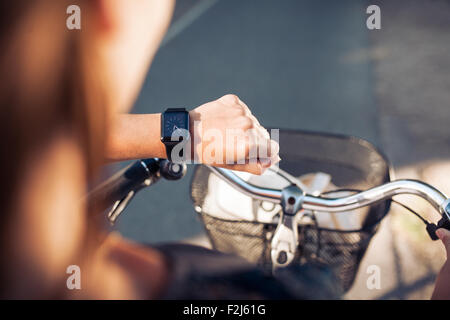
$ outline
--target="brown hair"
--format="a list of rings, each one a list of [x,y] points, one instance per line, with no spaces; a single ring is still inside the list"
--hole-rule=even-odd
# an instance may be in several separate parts
[[[75,136],[83,151],[87,166],[86,177],[91,178],[103,160],[104,139],[106,132],[106,98],[99,59],[97,59],[88,29],[90,21],[94,21],[90,8],[93,2],[89,0],[68,1],[62,0],[15,0],[13,1],[0,1],[0,77],[0,168],[2,177],[0,199],[2,205],[1,236],[5,234],[9,214],[12,210],[22,183],[27,183],[21,180],[23,169],[30,165],[34,157],[38,157],[40,148],[44,147],[57,134],[63,132]],[[67,7],[72,4],[78,4],[82,10],[82,30],[68,30],[66,26]]]

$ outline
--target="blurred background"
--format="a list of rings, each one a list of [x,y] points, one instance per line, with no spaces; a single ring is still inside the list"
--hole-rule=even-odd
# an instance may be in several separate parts
[[[338,1],[308,0],[178,0],[172,24],[154,61],[133,113],[160,113],[167,107],[193,108],[228,93],[234,93],[247,103],[262,125],[267,127],[311,130],[352,135],[366,139],[384,151],[394,166],[396,178],[417,178],[432,184],[450,194],[450,29],[450,2],[442,0],[421,1],[417,0],[382,1],[342,0]],[[355,284],[346,297],[360,299],[429,299],[436,275],[446,256],[440,244],[430,241],[422,224],[414,217],[393,206],[391,213],[384,221],[372,242],[363,261]],[[190,239],[194,242],[202,236],[203,230],[190,200],[189,187],[192,171],[188,169],[188,176],[177,182],[162,181],[152,188],[141,191],[115,226],[123,235],[139,242],[154,243]],[[368,30],[366,26],[366,7],[375,3],[381,7],[381,30]],[[366,285],[368,265],[378,265],[381,269],[381,290],[369,290]],[[405,198],[407,202],[433,221],[437,218],[430,207],[415,198]]]

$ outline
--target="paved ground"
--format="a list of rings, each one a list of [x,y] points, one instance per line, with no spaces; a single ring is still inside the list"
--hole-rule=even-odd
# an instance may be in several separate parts
[[[379,112],[377,116],[379,127],[381,145],[395,166],[397,178],[416,178],[427,182],[450,194],[450,131],[448,127],[450,119],[450,57],[448,53],[450,49],[449,22],[450,5],[449,1],[409,1],[387,1],[379,2],[382,9],[382,30],[370,33],[371,46],[368,51],[360,55],[360,59],[366,59],[372,63],[375,83],[374,93]],[[423,226],[415,217],[406,215],[401,209],[394,208],[371,246],[360,272],[360,278],[348,296],[352,298],[415,299],[428,299],[431,295],[436,273],[439,269],[445,257],[440,243],[431,243],[424,231]],[[367,291],[364,284],[367,276],[364,271],[370,264],[378,264],[382,271],[382,288],[379,292]],[[435,221],[437,217],[429,206],[411,197],[404,197],[405,201],[417,208],[429,218]]]
[[[368,31],[365,25],[367,3],[363,1],[271,0],[207,0],[181,0],[177,8],[173,25],[155,60],[134,111],[138,113],[159,112],[169,106],[193,107],[231,92],[239,95],[252,109],[263,125],[273,127],[306,129],[349,134],[362,137],[383,148],[396,167],[398,176],[421,178],[450,192],[446,176],[450,175],[450,153],[449,106],[450,102],[449,51],[450,5],[445,1],[378,1],[382,11],[382,31]],[[438,244],[431,245],[415,220],[399,210],[393,210],[393,214],[386,220],[372,244],[364,261],[358,279],[348,298],[429,298],[436,271],[443,260],[443,252]],[[190,175],[178,183],[162,182],[153,188],[141,192],[117,225],[118,231],[133,239],[150,243],[179,240],[201,234],[202,228],[197,220],[189,198]],[[365,286],[367,265],[378,264],[382,271],[382,289],[371,291]],[[421,203],[417,203],[426,213],[431,211]]]

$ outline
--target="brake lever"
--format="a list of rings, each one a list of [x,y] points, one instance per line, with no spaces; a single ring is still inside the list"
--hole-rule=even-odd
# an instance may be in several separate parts
[[[124,210],[128,205],[135,195],[135,191],[130,191],[124,198],[115,202],[115,203],[107,215],[107,218],[111,225],[114,225],[117,219]]]
[[[186,174],[187,168],[186,163],[175,163],[168,161],[170,160],[162,159],[161,160],[154,158],[156,159],[148,159],[152,161],[152,164],[156,163],[158,165],[153,168],[152,172],[144,182],[138,186],[131,190],[121,199],[116,201],[111,209],[107,214],[107,218],[111,225],[114,225],[118,218],[126,208],[137,193],[140,190],[147,187],[156,182],[162,177],[167,180],[171,180],[172,181],[181,179]],[[149,160],[139,160],[138,164],[145,168],[147,172],[150,172],[146,162]]]
[[[140,187],[130,191],[125,197],[121,199],[116,201],[111,209],[107,214],[107,218],[111,225],[114,225],[117,219],[127,207],[136,194],[136,193],[142,189],[151,185],[152,183],[152,179],[146,179],[142,184]],[[153,178],[153,182],[157,181],[155,180],[157,179]]]
[[[439,240],[438,236],[436,234],[437,229],[443,228],[449,230],[450,230],[450,199],[449,199],[442,205],[441,209],[442,217],[438,222],[437,224],[431,223],[427,224],[427,225],[426,229],[430,237],[433,241]]]

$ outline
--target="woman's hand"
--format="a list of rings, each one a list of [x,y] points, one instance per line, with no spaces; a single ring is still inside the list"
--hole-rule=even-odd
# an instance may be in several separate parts
[[[444,300],[450,300],[450,260],[449,262],[450,254],[450,231],[443,229],[439,229],[436,233],[443,243],[445,247],[447,255],[447,260],[441,270],[437,278],[435,288],[431,299]]]
[[[192,145],[192,155],[194,161],[235,170],[244,171],[255,174],[261,174],[270,166],[280,161],[278,154],[280,145],[271,139],[267,130],[262,127],[246,105],[236,95],[228,94],[214,101],[201,105],[190,112],[190,130]]]

